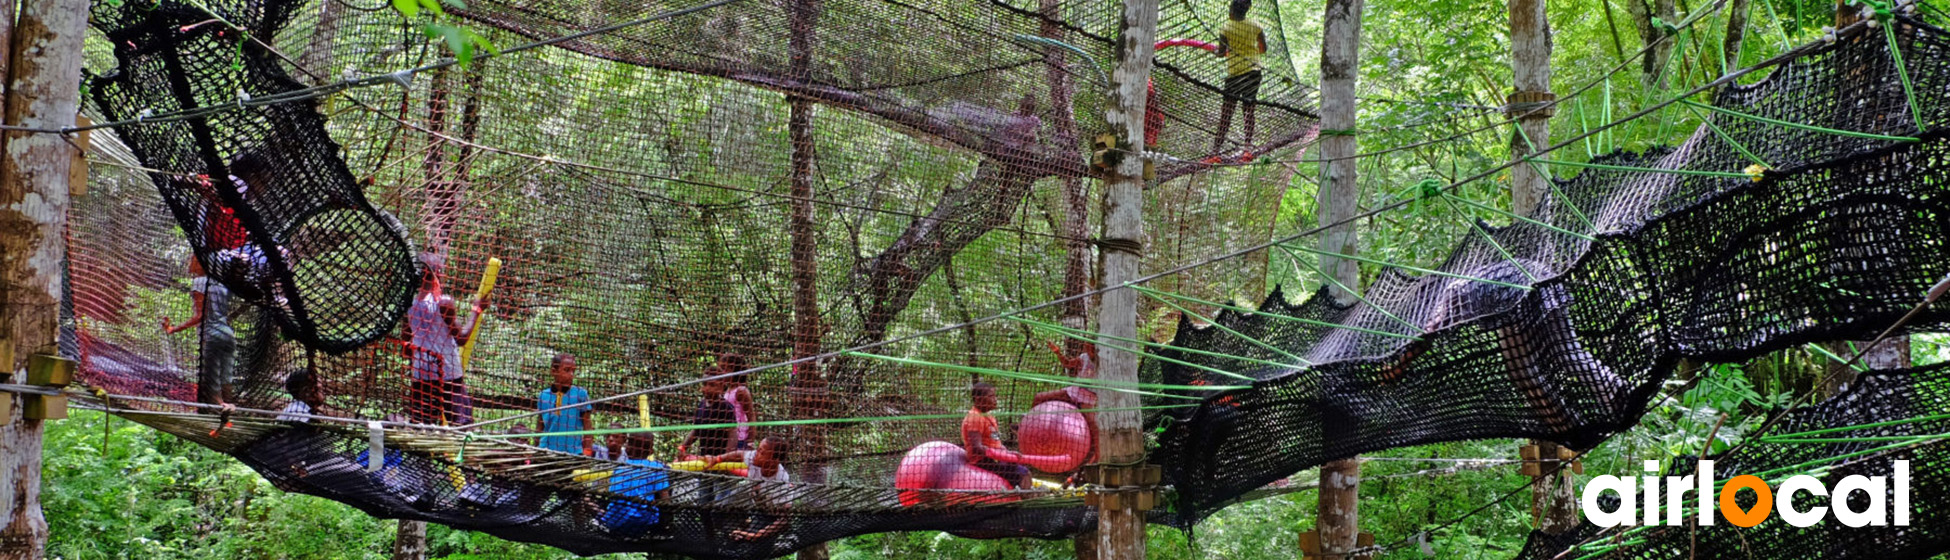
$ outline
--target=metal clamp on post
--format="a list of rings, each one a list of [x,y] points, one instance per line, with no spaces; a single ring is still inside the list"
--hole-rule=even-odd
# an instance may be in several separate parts
[[[1300,546],[1303,560],[1329,560],[1325,554],[1323,554],[1318,530],[1301,532],[1299,536]],[[1357,535],[1357,548],[1368,548],[1374,546],[1375,539],[1374,533],[1362,532]],[[1365,559],[1370,555],[1362,554],[1360,555],[1351,555],[1347,560]],[[1344,560],[1338,557],[1330,560]]]
[[[1115,509],[1130,509],[1136,511],[1148,511],[1156,507],[1156,490],[1162,479],[1160,466],[1146,464],[1124,465],[1094,464],[1085,466],[1078,474],[1079,481],[1101,487],[1098,491],[1085,494],[1085,501],[1088,506]]]
[[[76,362],[56,356],[37,354],[29,359],[27,374],[27,384],[55,388],[64,388],[72,383]],[[24,417],[28,419],[41,420],[55,420],[67,418],[67,397],[64,393],[51,395],[27,395],[24,404]]]
[[[1518,91],[1509,95],[1503,111],[1506,116],[1511,118],[1532,117],[1549,117],[1555,114],[1555,94],[1547,91]]]

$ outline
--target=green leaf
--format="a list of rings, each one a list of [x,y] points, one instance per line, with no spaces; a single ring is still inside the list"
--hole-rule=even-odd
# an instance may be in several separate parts
[[[392,0],[392,5],[394,9],[408,18],[413,18],[418,16],[420,8],[417,0]]]
[[[418,0],[421,7],[432,13],[436,19],[441,18],[445,16],[444,8],[441,4],[440,0]]]

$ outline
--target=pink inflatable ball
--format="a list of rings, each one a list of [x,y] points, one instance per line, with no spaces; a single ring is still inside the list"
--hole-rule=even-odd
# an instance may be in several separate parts
[[[933,441],[918,445],[906,453],[897,469],[896,480],[900,503],[904,506],[924,504],[968,504],[1012,500],[1008,495],[991,495],[968,492],[930,492],[926,490],[956,490],[995,491],[1011,489],[1011,485],[999,476],[969,464],[966,451],[958,445],[940,441]]]
[[[1017,432],[1019,444],[1025,464],[1044,472],[1061,474],[1076,471],[1088,458],[1093,439],[1083,414],[1068,402],[1050,401],[1036,406],[1020,420]]]

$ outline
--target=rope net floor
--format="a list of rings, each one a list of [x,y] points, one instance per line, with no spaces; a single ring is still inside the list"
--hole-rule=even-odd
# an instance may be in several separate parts
[[[975,537],[1065,537],[1095,523],[1079,491],[1060,487],[1092,455],[1088,350],[1073,341],[1052,353],[1044,344],[1088,325],[1081,297],[1020,314],[1021,321],[974,320],[1091,290],[1098,199],[1085,153],[1103,112],[1102,61],[1114,60],[1117,6],[1101,2],[477,3],[449,10],[505,50],[467,66],[437,64],[445,51],[385,5],[291,0],[188,2],[98,2],[88,93],[141,173],[100,166],[72,221],[72,347],[98,406],[240,458],[285,489],[341,500],[379,516],[424,519],[580,552],[651,551],[723,558],[766,558],[835,538],[879,531],[944,530]],[[1946,240],[1941,131],[1917,133],[1886,45],[1854,39],[1785,66],[1766,82],[1725,91],[1715,105],[1824,128],[1920,137],[1920,142],[1828,136],[1727,117],[1675,149],[1605,160],[1619,165],[1728,172],[1748,165],[1726,137],[1773,164],[1763,180],[1595,169],[1563,182],[1536,224],[1484,229],[1440,270],[1501,283],[1387,274],[1351,309],[1270,296],[1264,310],[1327,325],[1217,311],[1208,303],[1146,303],[1145,317],[1214,316],[1233,333],[1182,324],[1172,345],[1146,362],[1145,402],[1175,500],[1156,520],[1187,525],[1260,485],[1333,457],[1402,445],[1481,437],[1546,437],[1586,446],[1632,423],[1677,358],[1734,359],[1801,342],[1862,337],[1895,320],[1941,271]],[[1189,268],[1146,285],[1209,301],[1263,294],[1286,249],[1247,250],[1279,237],[1277,203],[1290,176],[1228,161],[1304,147],[1317,133],[1310,92],[1288,65],[1275,5],[1260,1],[1249,16],[1268,30],[1254,120],[1216,127],[1231,76],[1224,61],[1197,47],[1161,49],[1156,73],[1158,185],[1148,190],[1146,271]],[[1898,36],[1925,122],[1941,121],[1945,34],[1909,21]],[[992,385],[1003,442],[1029,470],[968,461],[974,382]],[[1209,39],[1226,15],[1218,3],[1166,2],[1159,37]],[[1941,327],[1935,309],[1912,325]],[[789,367],[751,368],[829,353]]]

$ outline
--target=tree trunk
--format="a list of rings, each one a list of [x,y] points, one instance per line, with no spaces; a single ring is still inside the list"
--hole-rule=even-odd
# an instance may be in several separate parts
[[[1158,0],[1126,0],[1122,13],[1119,55],[1105,114],[1109,128],[1126,147],[1144,146],[1143,125],[1147,86],[1152,69],[1159,9]],[[1138,157],[1125,157],[1107,175],[1107,195],[1104,220],[1104,280],[1107,286],[1118,286],[1138,278],[1141,259],[1144,218],[1142,213],[1144,160]],[[1142,463],[1146,459],[1137,396],[1126,391],[1102,391],[1099,396],[1098,431],[1099,462],[1106,464],[1125,465]],[[1145,556],[1144,512],[1131,508],[1130,500],[1121,500],[1124,507],[1112,508],[1106,499],[1099,511],[1098,557],[1104,560],[1142,560]],[[1119,288],[1102,294],[1098,326],[1105,340],[1137,338],[1137,293],[1130,288]],[[1101,343],[1099,379],[1110,384],[1134,384],[1138,382],[1138,356]]]
[[[427,229],[428,249],[435,254],[444,256],[451,240],[452,230],[458,220],[460,189],[447,172],[446,140],[445,135],[449,109],[449,68],[443,67],[434,71],[428,88],[427,115],[427,140],[432,144],[423,159],[426,197],[422,212]]]
[[[1722,49],[1723,63],[1719,74],[1724,75],[1731,69],[1741,67],[1740,60],[1740,54],[1749,17],[1751,5],[1751,0],[1732,0],[1728,10],[1728,21]]]
[[[1662,87],[1668,74],[1662,72],[1671,54],[1675,41],[1669,41],[1654,43],[1664,36],[1664,31],[1653,24],[1652,19],[1657,18],[1668,23],[1672,23],[1676,11],[1675,0],[1651,0],[1654,4],[1648,5],[1646,0],[1623,0],[1627,6],[1627,10],[1632,16],[1639,36],[1643,45],[1654,45],[1645,57],[1641,58],[1643,82],[1649,87]]]
[[[1364,0],[1329,0],[1324,13],[1321,64],[1321,130],[1320,151],[1324,175],[1318,201],[1321,224],[1331,224],[1352,218],[1357,213],[1360,193],[1356,155],[1359,143],[1353,133],[1357,126],[1356,83],[1359,70],[1360,30]],[[1316,528],[1323,557],[1341,559],[1360,546],[1358,520],[1359,460],[1354,456],[1326,462],[1320,469]],[[1352,255],[1359,251],[1354,223],[1327,226],[1321,235],[1319,245],[1325,252]],[[1322,254],[1320,262],[1321,271],[1350,289],[1360,289],[1359,262]],[[1329,417],[1322,437],[1329,442],[1346,436],[1355,419]],[[1359,300],[1356,293],[1335,287],[1332,295],[1340,306],[1352,305]]]
[[[69,177],[74,147],[57,134],[6,132],[0,163],[0,303],[0,341],[11,341],[13,362],[4,364],[8,382],[24,382],[24,366],[34,354],[58,354],[58,330],[64,268],[67,259],[65,234],[70,203]],[[3,121],[8,125],[47,129],[73,125],[78,111],[78,83],[81,78],[82,48],[89,3],[82,0],[47,0],[23,3],[15,25],[12,3],[0,11],[7,16],[0,24],[6,44],[10,45]],[[23,406],[14,406],[14,416],[0,418],[0,559],[38,559],[45,555],[48,528],[41,509],[42,421],[22,418]]]
[[[341,0],[322,0],[319,17],[314,30],[298,60],[300,71],[306,75],[314,85],[323,85],[337,80],[330,71],[333,58],[332,51],[345,3]]]
[[[423,521],[407,520],[403,519],[398,521],[396,537],[392,556],[392,560],[426,560],[428,555],[427,536],[427,524]]]
[[[821,353],[823,330],[818,302],[816,228],[813,218],[813,161],[815,156],[812,123],[814,102],[802,97],[789,97],[789,140],[791,144],[790,213],[789,217],[791,276],[794,288],[793,299],[792,356],[796,359]],[[817,24],[821,9],[821,0],[795,0],[786,4],[789,36],[789,73],[794,80],[813,82],[813,57],[817,44]],[[819,418],[828,416],[831,402],[818,362],[806,362],[796,365],[789,387],[793,418]],[[810,483],[825,483],[826,428],[823,424],[799,427],[798,444],[810,460],[800,466],[801,478]],[[798,560],[823,560],[829,556],[825,543],[816,543],[797,553]]]
[[[1544,2],[1540,0],[1510,0],[1507,4],[1511,29],[1514,93],[1507,111],[1518,118],[1521,132],[1513,135],[1511,153],[1515,162],[1550,143],[1549,117],[1555,110],[1537,110],[1537,103],[1555,99],[1550,93],[1552,39]],[[1533,509],[1539,529],[1548,534],[1557,534],[1576,527],[1579,519],[1573,472],[1554,461],[1559,455],[1559,446],[1550,441],[1532,440],[1546,466],[1532,487]],[[1512,167],[1512,212],[1530,217],[1549,191],[1548,179],[1536,165],[1520,164]],[[1511,357],[1510,369],[1520,375],[1547,375],[1547,372],[1531,372],[1532,362],[1527,356]]]
[[[1091,245],[1087,241],[1088,204],[1082,178],[1064,176],[1061,190],[1063,209],[1062,231],[1066,252],[1063,296],[1068,297],[1083,293],[1090,288]],[[1044,56],[1050,88],[1050,112],[1054,137],[1052,144],[1060,148],[1080,146],[1073,111],[1074,84],[1068,69],[1067,52],[1061,48],[1046,47]],[[1069,328],[1081,330],[1087,329],[1089,309],[1087,298],[1080,298],[1064,303],[1059,310],[1059,323]],[[1059,25],[1061,3],[1057,0],[1041,0],[1042,21],[1040,35],[1057,41],[1065,38],[1064,30]],[[1083,350],[1083,341],[1069,337],[1065,344],[1066,353],[1073,355]],[[1094,535],[1079,536],[1080,547],[1086,536],[1094,542]]]

